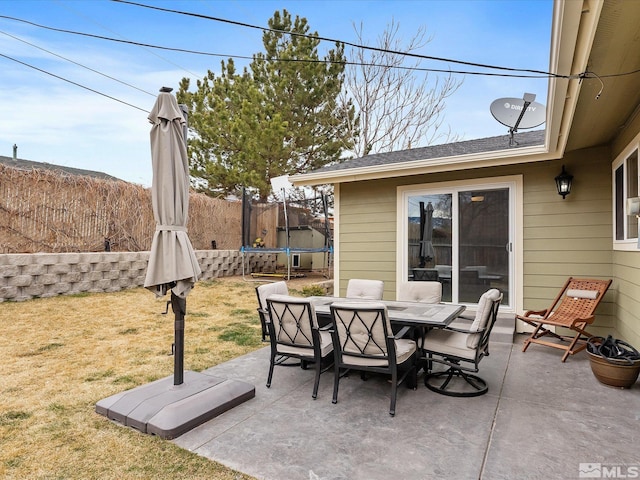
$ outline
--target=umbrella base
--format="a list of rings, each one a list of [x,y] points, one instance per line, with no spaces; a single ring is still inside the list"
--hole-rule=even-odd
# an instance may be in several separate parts
[[[184,384],[174,385],[174,376],[168,377],[156,381],[112,396],[99,401],[96,405],[96,412],[120,424],[134,428],[144,433],[156,435],[164,439],[172,439],[215,417],[255,396],[255,386],[236,380],[230,380],[187,370],[184,374]]]

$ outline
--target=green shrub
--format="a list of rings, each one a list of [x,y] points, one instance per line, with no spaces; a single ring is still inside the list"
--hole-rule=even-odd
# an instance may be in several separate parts
[[[324,296],[326,293],[325,289],[321,286],[316,284],[317,285],[311,285],[305,286],[302,288],[302,292],[303,296],[307,297],[312,296]]]

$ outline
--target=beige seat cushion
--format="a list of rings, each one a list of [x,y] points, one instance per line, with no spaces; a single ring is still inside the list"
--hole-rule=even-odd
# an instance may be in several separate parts
[[[423,348],[428,351],[436,352],[445,356],[450,355],[470,360],[474,360],[476,349],[467,347],[467,340],[471,337],[475,337],[479,338],[481,334],[477,333],[473,334],[462,333],[444,329],[434,329],[425,334]]]
[[[359,298],[363,299],[380,300],[383,298],[384,282],[379,280],[359,279],[350,279],[347,286],[346,297],[355,299]]]
[[[490,317],[492,308],[494,302],[499,299],[501,294],[499,290],[495,289],[490,289],[483,294],[479,300],[475,318],[472,324],[469,328],[470,332],[476,332],[485,328],[486,327]],[[467,346],[470,348],[475,348],[480,340],[480,335],[469,335],[467,341]]]
[[[285,281],[276,282],[260,285],[257,289],[260,307],[264,313],[265,321],[270,321],[268,312],[268,308],[266,300],[269,295],[274,294],[288,295],[288,287]]]
[[[396,364],[398,365],[409,359],[416,350],[416,345],[415,341],[407,339],[395,339],[396,357]],[[385,359],[367,358],[352,356],[343,353],[343,362],[348,365],[361,366],[387,366],[389,362]]]
[[[440,303],[442,294],[442,283],[435,281],[423,281],[417,282],[413,281],[403,285],[398,293],[397,298],[398,301],[405,301],[427,303]]]
[[[287,355],[288,354],[293,354],[301,356],[306,356],[312,359],[314,355],[313,349],[309,347],[298,347],[280,344],[279,343],[277,349],[279,353]],[[321,356],[324,357],[333,351],[333,346],[330,332],[326,331],[320,331],[321,351]]]

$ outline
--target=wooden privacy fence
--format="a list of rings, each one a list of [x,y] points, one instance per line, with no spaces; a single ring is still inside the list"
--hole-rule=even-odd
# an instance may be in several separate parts
[[[151,203],[150,189],[122,181],[105,180],[44,170],[23,170],[0,164],[0,253],[73,252],[95,252],[104,250],[108,238],[110,251],[145,251],[150,249],[155,226]],[[205,250],[214,248],[230,250],[239,249],[242,243],[242,203],[211,198],[203,194],[191,193],[188,224],[189,237],[195,250]],[[272,215],[259,215],[260,229],[275,234],[277,227],[277,209],[267,209]]]

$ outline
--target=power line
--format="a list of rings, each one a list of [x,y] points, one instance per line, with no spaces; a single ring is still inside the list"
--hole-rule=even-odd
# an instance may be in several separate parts
[[[426,55],[386,49],[358,44],[352,42],[320,36],[316,34],[309,34],[280,30],[222,18],[195,13],[142,4],[128,0],[111,0],[111,1],[165,12],[188,16],[230,24],[258,30],[309,38],[343,44],[355,48],[416,58],[421,59],[452,63],[483,68],[528,73],[538,75],[504,75],[479,72],[457,71],[446,69],[429,69],[389,66],[393,68],[401,68],[439,72],[446,72],[475,75],[499,76],[525,78],[545,78],[549,77],[569,79],[592,78],[607,78],[631,75],[640,73],[640,69],[612,74],[605,74],[597,75],[593,72],[586,71],[580,74],[565,75],[534,69],[523,69],[493,65]],[[342,62],[346,64],[359,65],[358,63]],[[283,59],[274,59],[279,61]]]
[[[117,32],[88,17],[77,10],[63,3],[60,5],[65,9],[70,11],[79,17],[92,23],[109,32],[113,33],[117,36],[122,39],[127,39],[123,36]],[[199,77],[195,74],[184,67],[166,58],[165,58],[151,50],[144,49],[149,53],[166,62],[186,72],[194,77]],[[57,3],[60,4],[59,0]]]
[[[93,34],[57,28],[35,23],[30,21],[10,16],[0,15],[0,18],[3,18],[28,24],[36,27],[68,34],[77,35],[120,43],[128,44],[177,52],[220,57],[227,57],[227,55],[206,52],[177,48],[160,46],[138,42],[120,39]],[[239,58],[252,59],[252,57],[241,56],[237,56],[233,58]]]
[[[415,71],[455,74],[468,75],[491,76],[507,78],[539,78],[558,77],[559,75],[543,73],[539,74],[512,74],[468,71],[419,67],[410,67],[394,65],[376,64],[372,64],[360,62],[340,61],[335,61],[318,59],[280,58],[275,58],[270,61],[297,63],[329,63],[358,66],[367,66]],[[239,55],[215,53],[163,46],[119,39],[93,34],[52,27],[13,17],[0,15],[0,18],[4,18],[29,24],[36,27],[68,34],[83,36],[120,43],[151,48],[190,54],[228,58],[253,60],[254,57]],[[405,53],[397,52],[398,55],[405,55]]]
[[[80,67],[88,70],[104,77],[117,82],[154,97],[156,97],[156,95],[130,84],[96,70],[55,53],[20,38],[0,30],[0,33],[38,49],[57,57],[69,62]]]
[[[124,101],[91,88],[73,81],[52,73],[4,54],[0,53],[0,56],[46,74],[79,87],[102,96],[139,110],[146,113],[150,113],[149,111]]]
[[[392,50],[368,46],[332,38],[319,36],[315,34],[308,34],[279,30],[221,18],[207,15],[142,4],[126,0],[110,0],[116,2],[171,13],[188,16],[230,24],[258,30],[284,34],[344,44],[355,48],[375,51],[384,53],[388,53],[421,59],[452,63],[482,68],[529,73],[562,78],[567,78],[567,76],[539,70],[514,68],[445,58]]]

